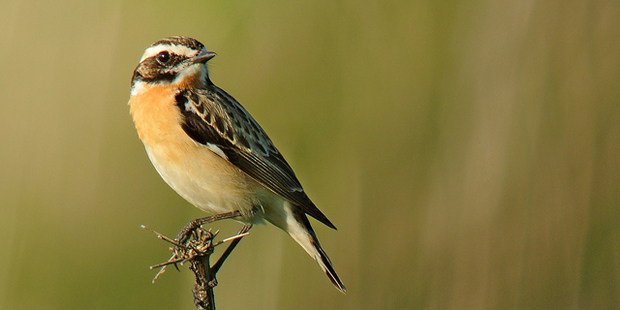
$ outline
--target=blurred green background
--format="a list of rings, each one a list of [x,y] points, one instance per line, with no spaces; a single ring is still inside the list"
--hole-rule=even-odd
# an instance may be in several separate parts
[[[154,285],[148,266],[168,259],[168,245],[138,227],[141,223],[172,236],[189,220],[204,215],[170,190],[153,169],[136,134],[126,106],[132,72],[146,46],[165,36],[184,35],[197,38],[219,55],[210,62],[212,80],[237,98],[259,121],[294,168],[310,196],[339,228],[337,233],[313,222],[323,245],[348,288],[346,297],[335,290],[313,260],[285,234],[270,226],[255,227],[224,266],[215,292],[218,309],[620,309],[620,1],[509,1],[215,1],[60,1],[1,1],[0,20],[0,107],[0,309],[194,309],[191,296],[192,274],[185,268],[167,271]],[[226,237],[241,227],[233,221],[213,225]]]

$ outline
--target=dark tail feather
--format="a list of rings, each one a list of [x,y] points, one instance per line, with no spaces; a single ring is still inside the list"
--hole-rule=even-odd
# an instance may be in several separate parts
[[[344,285],[335,271],[331,262],[329,258],[322,248],[318,244],[318,239],[317,242],[317,248],[319,255],[320,263],[318,259],[317,261],[322,266],[320,267],[325,267],[325,272],[333,284],[337,289],[343,293],[346,293],[346,289]]]
[[[346,289],[333,267],[333,266],[328,256],[322,248],[310,223],[306,215],[300,212],[295,214],[296,222],[304,233],[294,233],[299,231],[298,230],[289,226],[288,232],[298,244],[300,244],[309,255],[315,259],[337,289],[343,293],[345,293]]]

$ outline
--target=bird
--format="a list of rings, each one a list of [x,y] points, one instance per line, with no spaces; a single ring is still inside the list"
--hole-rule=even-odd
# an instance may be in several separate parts
[[[309,220],[308,215],[336,231],[335,226],[317,207],[307,195],[291,167],[259,124],[238,101],[211,81],[207,64],[216,54],[207,50],[203,44],[195,39],[182,36],[172,36],[156,41],[146,48],[132,76],[129,104],[129,110],[139,137],[151,162],[164,181],[183,198],[202,211],[213,215],[236,211],[242,215],[234,219],[251,225],[268,222],[289,234],[318,264],[339,291],[345,293],[346,289],[336,272],[328,256],[322,248]]]

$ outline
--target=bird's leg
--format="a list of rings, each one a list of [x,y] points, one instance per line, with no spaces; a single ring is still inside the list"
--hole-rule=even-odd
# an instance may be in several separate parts
[[[224,219],[228,219],[238,217],[243,214],[239,211],[232,211],[229,212],[218,214],[208,217],[196,219],[189,222],[177,235],[174,240],[176,243],[185,245],[189,239],[189,238],[193,232],[204,224],[213,222]]]
[[[217,261],[211,268],[213,275],[216,275],[219,270],[224,262],[244,236],[248,234],[249,230],[253,227],[253,224],[244,224],[236,236],[230,238],[234,238],[224,252]],[[249,213],[244,216],[250,218],[255,216],[259,212],[263,210],[261,206],[253,206]]]
[[[236,246],[242,238],[243,237],[241,237],[233,239],[230,244],[214,265],[211,267],[211,271],[214,276],[215,276],[227,258],[232,252]],[[252,227],[254,225],[250,224],[244,224],[241,229],[238,233],[237,235],[243,235],[247,233]]]
[[[243,216],[242,211],[234,211],[218,214],[208,217],[196,219],[189,222],[177,235],[174,240],[169,241],[174,244],[176,249],[175,253],[169,262],[170,262],[179,257],[177,252],[182,248],[191,247],[193,246],[187,242],[190,242],[192,234],[199,229],[202,225],[224,219],[228,219]],[[231,243],[218,260],[210,269],[210,273],[215,281],[215,276],[227,258],[232,252],[241,239],[243,238],[252,227],[252,224],[244,224],[237,235],[212,245],[213,247],[225,242],[230,241]],[[252,216],[258,212],[260,208],[255,206],[251,211],[249,215]]]

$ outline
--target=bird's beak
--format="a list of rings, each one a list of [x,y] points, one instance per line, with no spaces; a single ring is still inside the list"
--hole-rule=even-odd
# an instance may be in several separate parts
[[[211,59],[212,58],[216,56],[216,53],[212,52],[207,52],[204,54],[195,56],[195,57],[189,59],[189,62],[192,64],[201,63],[205,63]]]

